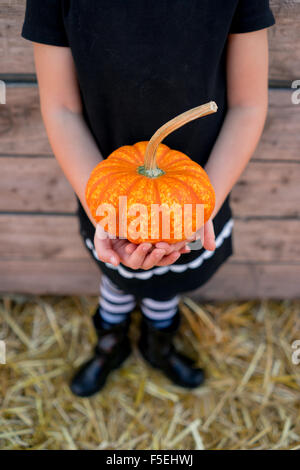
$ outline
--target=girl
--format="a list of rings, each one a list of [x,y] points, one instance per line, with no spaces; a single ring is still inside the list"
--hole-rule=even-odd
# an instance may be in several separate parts
[[[267,28],[275,23],[267,0],[80,0],[28,0],[22,36],[34,42],[35,61],[40,93],[42,115],[54,154],[77,196],[80,231],[89,252],[102,271],[100,304],[93,318],[98,337],[94,355],[76,374],[71,385],[72,392],[80,396],[90,396],[102,388],[111,370],[120,366],[130,353],[128,334],[130,313],[138,300],[143,314],[139,347],[144,358],[155,367],[161,369],[174,383],[186,387],[195,387],[203,383],[203,370],[193,366],[193,362],[174,348],[173,338],[179,326],[178,293],[200,287],[210,278],[232,253],[232,221],[229,200],[230,191],[247,164],[260,138],[267,112],[268,63]],[[161,125],[177,115],[210,100],[217,101],[218,112],[205,118],[191,122],[166,138],[165,144],[188,155],[205,168],[215,189],[216,205],[211,218],[204,227],[205,242],[202,249],[191,251],[185,242],[170,246],[166,243],[133,245],[127,240],[99,239],[95,234],[95,225],[84,198],[86,183],[93,168],[117,148],[150,138]]]

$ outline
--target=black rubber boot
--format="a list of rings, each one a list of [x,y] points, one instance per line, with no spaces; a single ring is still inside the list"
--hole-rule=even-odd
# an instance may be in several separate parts
[[[194,367],[194,361],[177,351],[172,342],[173,338],[178,330],[180,323],[180,314],[177,312],[170,327],[163,329],[158,329],[154,327],[152,322],[143,316],[141,323],[141,333],[138,345],[140,351],[145,360],[154,367],[161,370],[172,382],[186,388],[196,388],[204,382],[204,370]]]
[[[111,325],[102,320],[97,309],[93,317],[93,322],[97,333],[98,339],[94,352],[94,356],[79,369],[72,380],[70,387],[72,392],[76,395],[82,397],[88,397],[100,391],[103,387],[110,372],[119,367],[127,358],[131,352],[130,342],[128,336],[128,331],[130,322],[129,318],[125,321],[116,325]]]

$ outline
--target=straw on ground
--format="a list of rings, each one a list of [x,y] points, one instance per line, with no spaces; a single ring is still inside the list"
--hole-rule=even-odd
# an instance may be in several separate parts
[[[0,367],[0,449],[271,449],[300,449],[300,366],[292,363],[292,342],[300,338],[300,302],[245,302],[200,304],[186,297],[182,305],[183,322],[175,345],[194,357],[198,364],[205,367],[207,378],[206,385],[190,391],[174,386],[159,372],[146,365],[136,349],[121,369],[113,373],[103,391],[92,399],[78,399],[71,394],[67,383],[74,369],[89,357],[95,338],[90,319],[98,300],[93,297],[43,297],[7,296],[0,299],[0,336],[6,342],[7,364]],[[134,345],[138,337],[139,313],[135,312],[130,334]]]

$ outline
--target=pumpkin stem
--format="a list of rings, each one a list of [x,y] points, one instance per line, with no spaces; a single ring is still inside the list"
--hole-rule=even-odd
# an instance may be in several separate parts
[[[211,101],[207,103],[191,109],[177,116],[160,127],[154,134],[149,141],[145,152],[143,169],[145,174],[150,177],[154,177],[159,176],[163,171],[157,168],[156,161],[156,153],[159,145],[166,136],[173,132],[187,123],[200,117],[208,115],[213,113],[217,111],[218,107],[214,101]]]

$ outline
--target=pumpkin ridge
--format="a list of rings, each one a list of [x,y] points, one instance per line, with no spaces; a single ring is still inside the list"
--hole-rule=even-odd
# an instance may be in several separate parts
[[[165,157],[172,149],[171,150],[168,146],[167,149],[165,149],[164,153],[160,156],[159,161],[156,162],[160,165],[163,164],[163,160]],[[160,145],[162,145],[161,143]]]
[[[202,202],[200,203],[204,205],[204,222],[205,224],[211,215],[214,207],[214,204],[212,205],[206,202]],[[185,184],[198,200],[199,200],[199,197],[195,191],[192,186],[191,187],[187,181]],[[215,195],[214,190],[210,191],[210,196],[212,196],[214,201],[215,201]],[[209,216],[206,220],[205,215],[205,211],[208,209],[210,212]],[[214,189],[212,188],[211,184],[208,187],[209,189]],[[173,178],[176,179],[178,182],[178,179],[177,178]]]
[[[182,158],[181,154],[179,157],[173,160],[169,163],[165,164],[166,166],[165,165],[166,169],[167,169],[177,163],[181,161],[187,161],[186,159]],[[189,157],[185,156],[189,159],[190,161]]]
[[[120,154],[122,155],[114,155],[105,159],[111,163],[118,164],[121,166],[127,165],[129,167],[136,165],[137,162],[133,161],[130,161],[123,158],[124,156],[124,154]]]
[[[94,179],[99,173],[102,173],[102,169],[107,169],[107,168],[113,171],[117,168],[121,168],[123,171],[125,164],[124,166],[124,161],[119,162],[119,159],[115,160],[110,158],[111,157],[107,157],[107,158],[98,163],[97,165],[92,171],[90,175],[90,180]],[[125,160],[126,167],[127,169],[127,164],[129,168],[130,167],[130,163],[126,161]]]
[[[92,200],[94,194],[94,190],[93,192],[90,192],[90,193],[87,200],[87,205],[88,203],[89,207],[90,207],[94,206],[92,204],[93,201]],[[104,187],[100,194],[99,196],[98,194],[98,200],[100,199],[102,192],[103,194],[103,190],[105,191],[108,187],[110,185],[110,181],[108,181],[106,185]]]
[[[168,240],[164,240],[170,243],[175,243],[180,240],[178,240],[174,238],[174,220],[173,217],[170,221],[171,225],[170,229],[171,229],[170,235],[170,239]],[[183,208],[184,201],[182,196],[183,192],[180,187],[179,192],[175,191],[174,196],[176,197],[177,203],[178,204]],[[185,183],[180,180],[177,181],[181,187],[185,189]],[[170,207],[170,204],[167,200],[165,203],[169,207],[170,211],[172,208],[172,204]],[[165,178],[166,180],[171,179],[175,180],[175,178],[170,177],[170,179],[166,173]],[[160,182],[163,183],[163,179],[157,181],[157,185],[159,186]],[[160,219],[160,230],[162,230],[162,219]],[[159,196],[160,201],[159,204],[161,205],[162,203],[160,195]],[[164,184],[168,185],[168,181],[165,181]],[[162,233],[160,231],[160,238],[162,237]],[[169,184],[170,186],[170,181]]]
[[[131,163],[138,163],[139,165],[140,161],[140,156],[142,161],[143,161],[143,156],[140,151],[138,147],[135,147],[135,144],[130,147],[131,150],[134,149],[134,153],[135,161]],[[131,154],[133,153],[131,152],[130,152]]]
[[[173,152],[173,149],[169,148],[162,156],[159,163],[161,164],[165,164],[164,161],[167,157],[168,157],[169,153]]]
[[[204,224],[208,221],[211,214],[213,210],[214,205],[210,206],[212,205],[205,203],[201,202],[204,206],[203,216],[204,220]],[[188,187],[189,191],[193,194],[197,201],[198,199],[199,201],[199,197],[194,190],[188,183],[184,183],[185,187]],[[182,184],[181,180],[180,180],[175,177],[170,176],[169,178],[174,180]],[[206,208],[210,211],[209,216],[209,217],[207,217],[205,216]],[[213,195],[215,198],[214,194],[213,192]],[[191,203],[194,204],[196,203]]]
[[[102,193],[105,192],[111,185],[112,183],[109,178],[107,182],[107,183],[102,189],[99,195],[98,194],[98,198],[100,201]],[[95,191],[96,188],[97,190],[97,187],[94,187],[95,186],[97,185],[93,184],[94,188],[92,192],[90,192],[89,198],[87,202],[90,203],[93,197],[93,195]],[[106,178],[107,178],[107,176],[103,176],[105,177],[101,178],[102,180]]]
[[[127,171],[125,170],[117,170],[119,171],[109,173],[108,175],[104,175],[102,176],[92,184],[92,186],[86,189],[89,189],[89,195],[86,191],[86,197],[87,199],[94,190],[95,190],[97,185],[104,179],[109,177],[109,176],[118,174],[123,173],[127,173]]]
[[[132,146],[135,150],[136,153],[140,156],[142,161],[144,160],[144,156],[141,152],[138,146],[135,145],[142,142],[146,142],[147,141],[142,141],[140,142],[139,142],[135,144]],[[137,162],[140,163],[140,161]]]
[[[141,179],[139,174],[136,174],[136,178],[131,182],[129,186],[126,190],[126,195],[127,197],[128,193],[132,191],[132,189],[134,186],[136,182],[140,181],[140,179]]]
[[[179,178],[177,178],[174,176],[166,176],[169,178],[175,180],[186,187],[188,187],[190,191],[194,196],[196,200],[199,200],[199,197],[192,187],[186,182],[182,182]]]
[[[112,157],[108,157],[109,161],[109,162],[113,163],[118,164],[121,166],[128,166],[128,168],[133,167],[134,167],[139,163],[136,161],[130,161],[126,159],[122,158],[124,157],[124,153],[122,156],[122,154],[120,155],[113,155]]]
[[[192,172],[191,170],[186,170],[188,171],[183,170],[183,176],[190,176],[192,177],[201,179],[201,184],[205,183],[206,186],[210,186],[210,182],[208,178],[203,174],[196,174],[196,172]],[[176,170],[171,170],[167,172],[167,176],[173,177],[172,176],[176,177]],[[178,175],[178,172],[177,173]]]
[[[139,178],[139,175],[137,175],[137,176],[130,184],[126,189],[126,193],[124,195],[128,196],[127,195],[129,190],[130,191]],[[111,181],[108,181],[107,185],[103,188],[99,196],[99,199],[101,199],[101,195],[106,192],[106,191],[111,185]],[[118,233],[117,231],[117,235],[118,237]]]
[[[157,201],[158,199],[158,204],[161,205],[161,198],[158,186],[159,186],[159,184],[157,180],[155,178],[154,181],[154,188],[156,193]]]
[[[90,191],[90,193],[87,199],[87,203],[89,206],[92,205],[92,199],[94,194],[94,190],[92,191]],[[100,197],[103,192],[103,190],[105,191],[108,187],[110,185],[110,181],[108,181],[106,185],[104,187],[100,194],[99,196],[98,194],[98,199],[100,199]],[[97,189],[96,187],[95,189]]]
[[[155,203],[159,205],[160,208],[161,204],[161,199],[159,189],[159,184],[158,180],[154,178],[153,181],[154,193],[155,191],[156,197],[156,201]],[[151,216],[150,219],[149,218],[148,223],[150,223],[150,227],[153,222]],[[161,220],[160,218],[159,225],[159,230],[160,232],[161,224]],[[149,227],[148,229],[148,238],[149,236]],[[151,213],[151,206],[150,208],[150,215]],[[151,228],[150,229],[151,231]]]
[[[123,164],[126,163],[133,165],[140,162],[138,155],[137,149],[133,146],[123,146],[111,153],[108,158],[114,159],[114,158],[122,162]],[[123,152],[126,156],[131,158],[131,160],[126,160],[122,159],[121,152]],[[134,152],[130,151],[134,148]],[[132,160],[132,157],[134,157],[134,160]]]
[[[125,195],[127,198],[127,203],[128,201],[128,195],[133,189],[136,183],[140,181],[141,179],[139,174],[137,174],[136,178],[132,181],[126,190],[126,194]],[[120,237],[119,236],[119,227],[118,225],[116,236]],[[118,216],[119,219],[119,212],[117,212]],[[129,207],[131,207],[132,206],[128,206],[127,209],[127,211]],[[126,214],[126,217],[128,217],[128,214]],[[128,230],[128,227],[127,228]],[[127,234],[128,236],[128,233]]]

